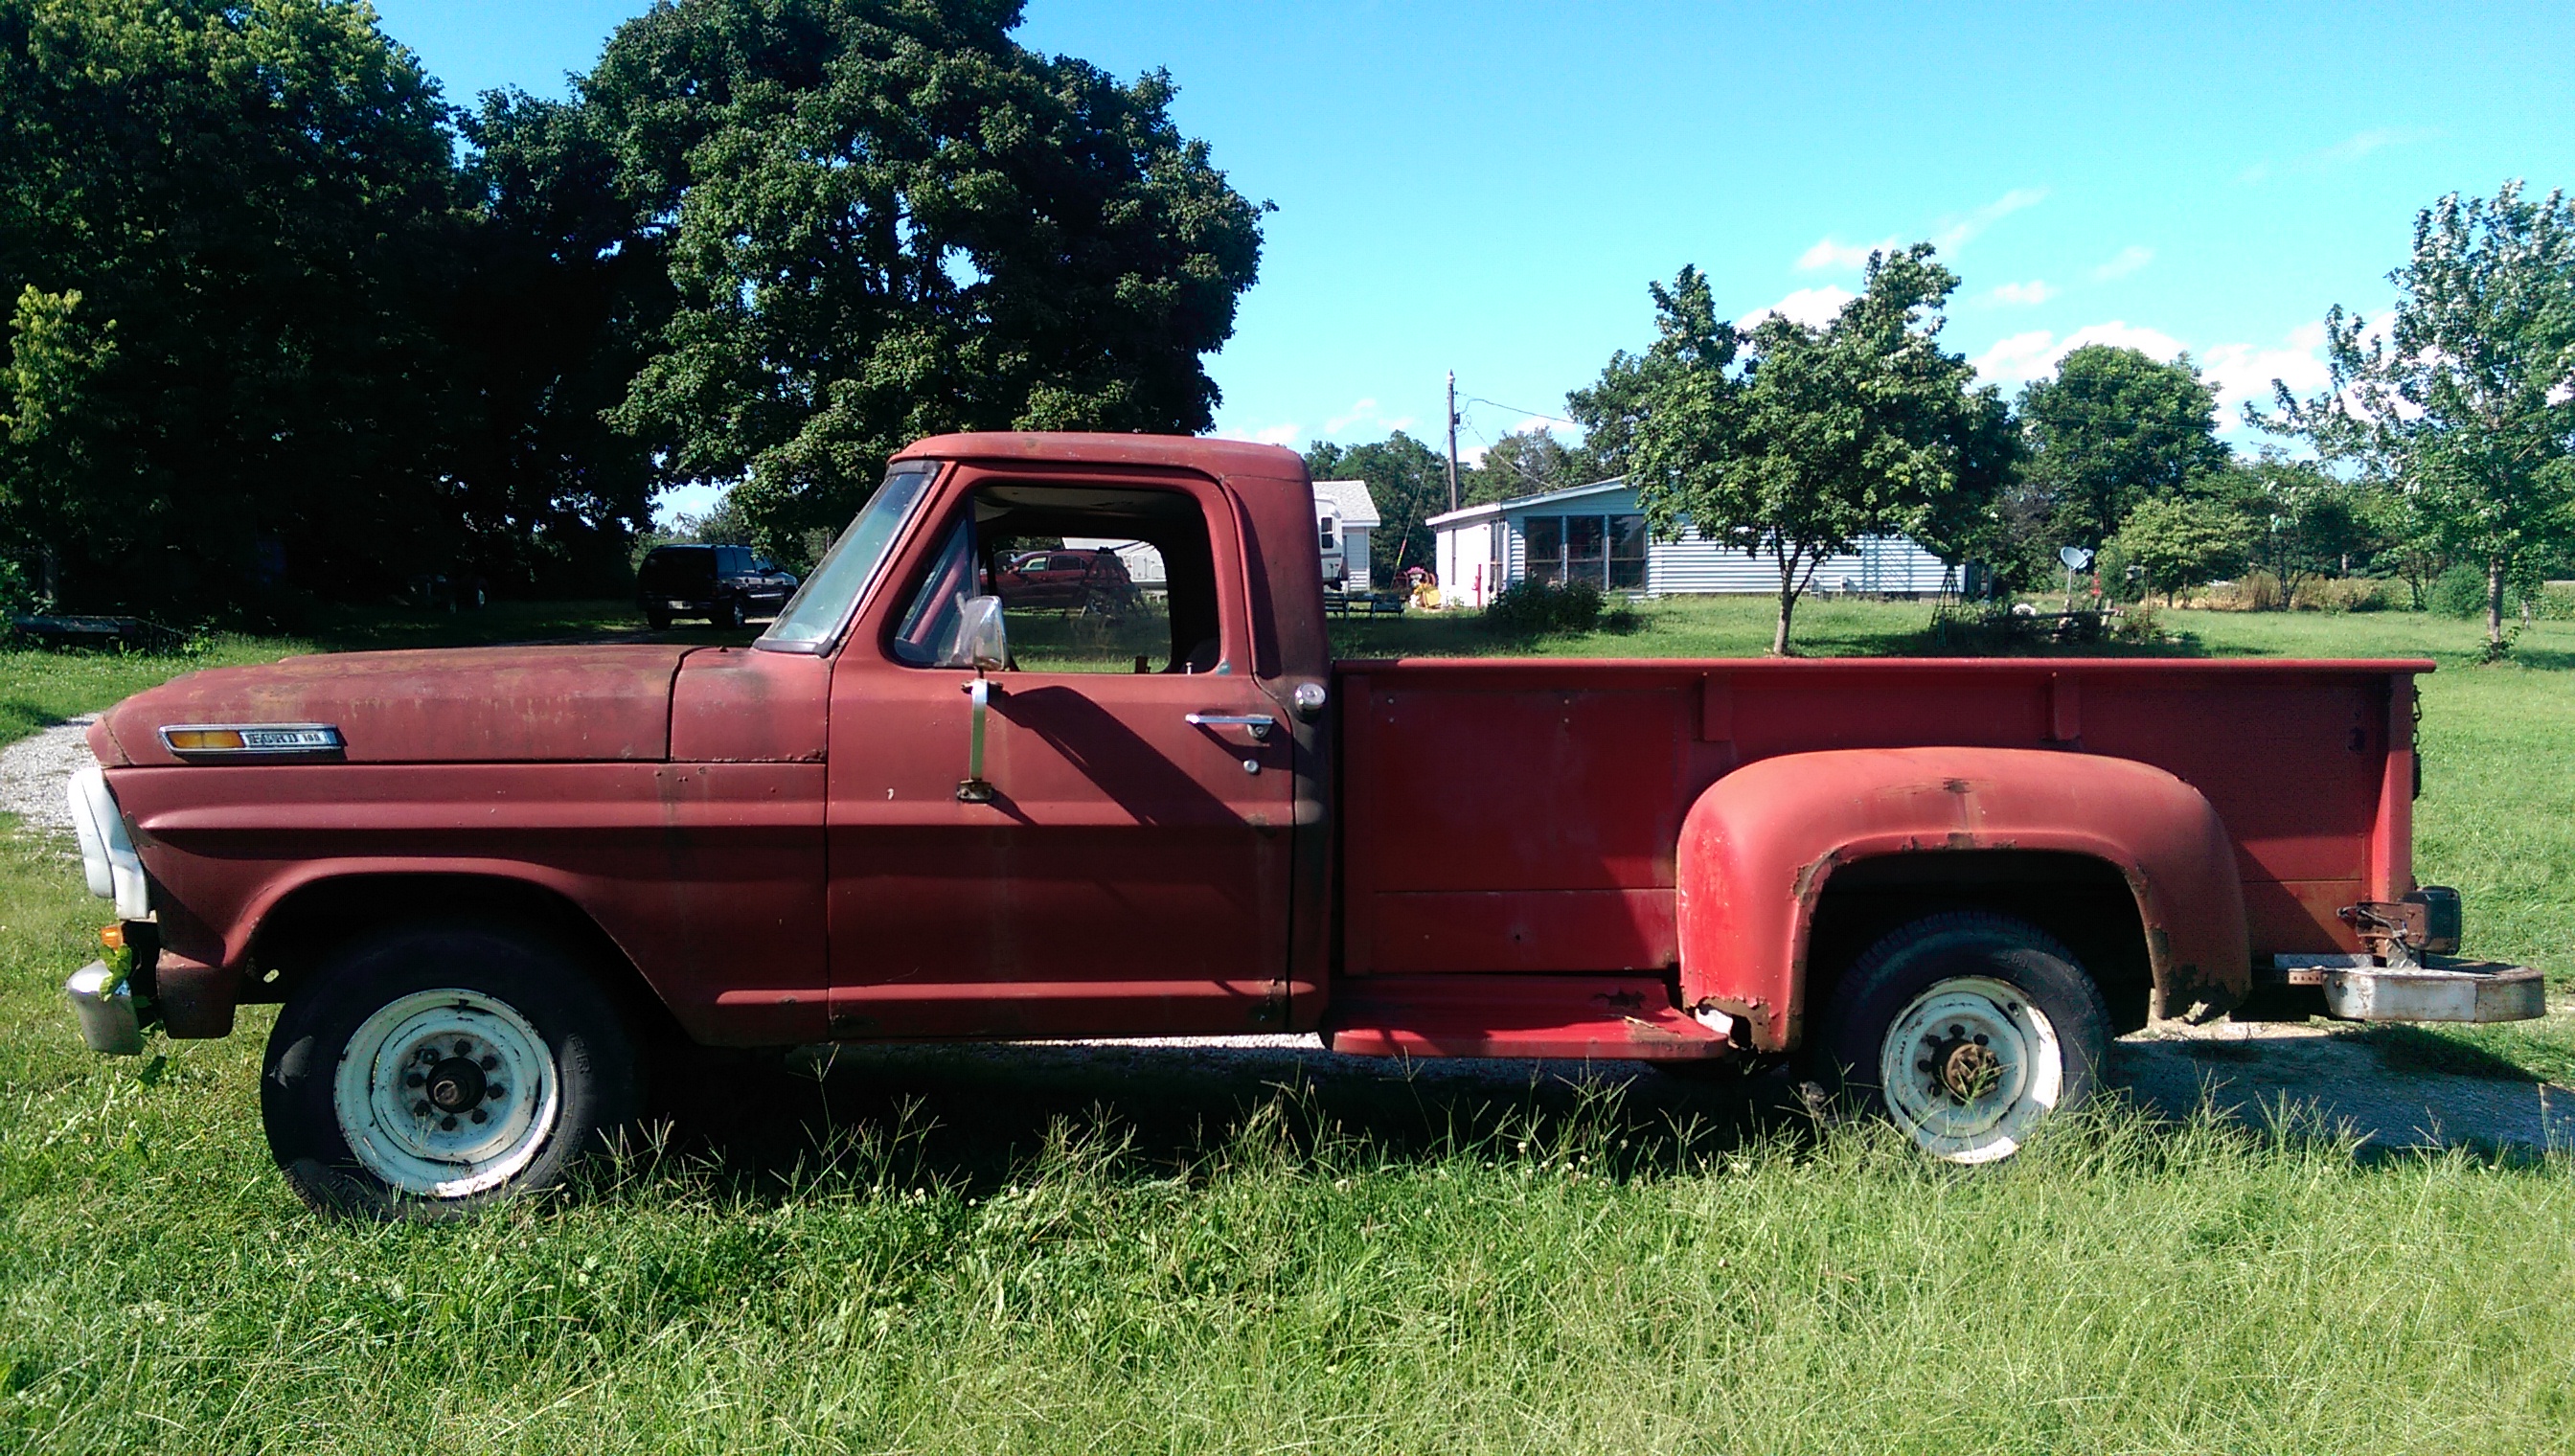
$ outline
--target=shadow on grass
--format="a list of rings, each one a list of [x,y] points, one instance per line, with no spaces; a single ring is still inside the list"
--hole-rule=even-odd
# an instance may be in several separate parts
[[[1203,1166],[1290,1106],[1287,1136],[1300,1144],[1357,1141],[1374,1161],[1434,1162],[1487,1150],[1547,1148],[1577,1137],[1626,1170],[1686,1167],[1758,1139],[1805,1135],[1817,1125],[1783,1073],[1661,1072],[1630,1063],[1448,1061],[1414,1064],[1333,1055],[1320,1049],[1031,1045],[842,1047],[789,1057],[713,1053],[691,1057],[666,1077],[656,1113],[670,1124],[668,1148],[739,1194],[759,1198],[811,1170],[820,1154],[861,1129],[905,1127],[923,1177],[974,1192],[1012,1182],[1066,1125],[1120,1140],[1133,1160],[1175,1175]]]
[[[2370,1026],[2360,1034],[2389,1070],[2401,1073],[2438,1073],[2502,1082],[2535,1083],[2546,1079],[2509,1057],[2473,1042],[2415,1025],[2390,1023]]]

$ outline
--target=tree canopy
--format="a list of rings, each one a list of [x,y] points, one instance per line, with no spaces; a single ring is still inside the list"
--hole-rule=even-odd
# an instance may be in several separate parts
[[[2215,398],[2186,356],[2168,365],[2130,348],[2090,344],[2067,353],[2054,377],[2027,385],[2019,400],[2019,413],[2027,443],[2026,479],[2058,544],[2097,547],[2115,533],[2129,513],[2145,500],[2177,494],[2194,478],[2227,467],[2231,453],[2216,437]]]
[[[2398,302],[2383,328],[2338,306],[2326,316],[2328,385],[2304,401],[2275,381],[2275,412],[2246,411],[2248,420],[2310,443],[2322,457],[2389,489],[2406,519],[2398,534],[2476,563],[2486,573],[2488,652],[2504,651],[2504,597],[2523,558],[2575,540],[2575,211],[2561,192],[2529,201],[2518,182],[2506,182],[2492,200],[2447,195],[2417,215],[2410,260],[2390,274]]]
[[[1689,530],[1770,558],[1779,581],[1773,652],[1787,653],[1793,609],[1822,561],[1872,532],[1909,531],[1934,543],[1968,536],[2003,483],[2012,461],[2007,408],[1992,388],[1976,388],[1967,361],[1938,347],[1941,308],[1958,283],[1924,244],[1870,257],[1863,291],[1819,329],[1773,314],[1746,332],[1715,317],[1707,280],[1685,267],[1669,288],[1653,285],[1659,335],[1640,367],[1629,477],[1656,536],[1669,540]]]
[[[1041,57],[1008,40],[1020,7],[1000,0],[675,0],[624,25],[568,102],[498,92],[463,114],[356,0],[0,0],[0,556],[31,563],[65,606],[285,610],[309,598],[391,597],[416,573],[466,571],[521,590],[606,590],[618,580],[658,488],[693,482],[733,487],[763,544],[793,559],[811,530],[840,527],[894,449],[923,433],[982,428],[1206,429],[1218,396],[1199,359],[1224,342],[1259,259],[1259,213],[1170,122],[1168,76],[1118,82],[1078,59]]]
[[[664,444],[666,481],[738,483],[747,516],[773,540],[845,522],[877,480],[886,456],[920,435],[976,429],[1206,430],[1220,395],[1200,359],[1231,337],[1237,300],[1258,270],[1261,208],[1233,192],[1201,143],[1183,138],[1168,116],[1174,84],[1160,71],[1123,84],[1079,59],[1043,57],[1012,42],[1017,0],[676,0],[625,24],[581,89],[645,234],[666,251],[677,304],[616,417],[631,432]]]

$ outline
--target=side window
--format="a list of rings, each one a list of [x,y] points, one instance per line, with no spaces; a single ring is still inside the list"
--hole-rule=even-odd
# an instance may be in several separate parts
[[[1014,671],[1053,673],[1191,673],[1215,671],[1223,661],[1222,631],[1210,534],[1198,499],[1183,492],[1132,488],[995,485],[977,491],[964,518],[956,522],[898,621],[889,648],[896,660],[916,666],[934,666],[954,640],[965,600],[979,594],[1001,598]]]

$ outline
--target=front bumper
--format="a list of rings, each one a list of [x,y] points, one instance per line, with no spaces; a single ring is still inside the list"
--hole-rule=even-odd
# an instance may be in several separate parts
[[[93,1052],[111,1055],[139,1055],[143,1049],[143,1008],[135,996],[129,979],[116,973],[102,961],[94,961],[72,975],[64,988],[77,1014],[83,1040]]]

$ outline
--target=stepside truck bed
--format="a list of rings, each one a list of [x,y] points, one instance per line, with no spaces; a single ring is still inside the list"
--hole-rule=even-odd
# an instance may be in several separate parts
[[[1789,755],[1939,745],[2123,758],[2166,771],[2207,799],[2231,848],[2246,935],[2240,964],[2196,967],[2208,1013],[2243,991],[2252,964],[2285,953],[2357,953],[2366,947],[2337,911],[2356,902],[2400,900],[2409,890],[2415,676],[2434,670],[2430,661],[2154,661],[2110,660],[1592,661],[1348,661],[1336,665],[1339,735],[1339,999],[1363,1003],[1373,977],[1639,975],[1669,980],[1684,960],[1677,894],[1684,820],[1703,791],[1740,767]],[[1785,865],[1779,884],[1747,887],[1810,906],[1836,882],[1868,886],[1864,861]],[[1976,832],[1975,804],[1924,847],[2009,855],[2020,846]],[[1708,965],[1683,978],[1683,1005],[1720,986],[1725,967]],[[2057,918],[2086,904],[2085,875],[2069,871]],[[2106,796],[2097,806],[2105,830],[2120,830],[2124,804]],[[1864,795],[1884,787],[1855,778],[1844,791]]]

